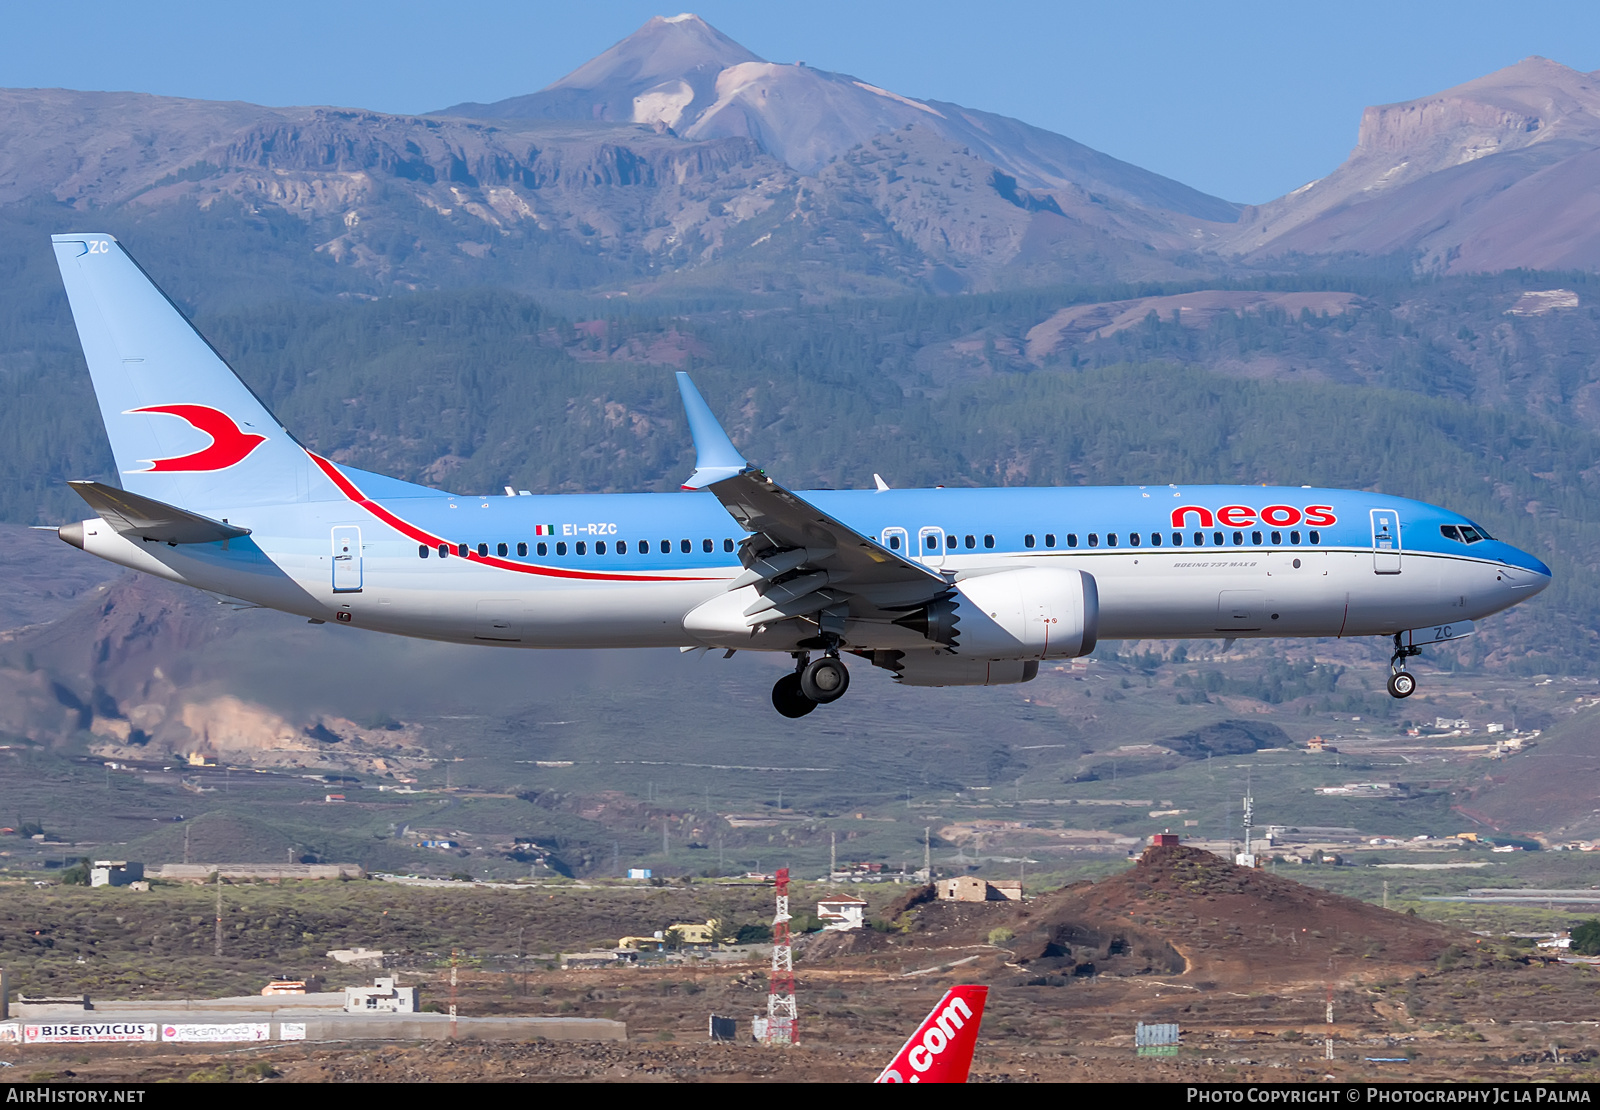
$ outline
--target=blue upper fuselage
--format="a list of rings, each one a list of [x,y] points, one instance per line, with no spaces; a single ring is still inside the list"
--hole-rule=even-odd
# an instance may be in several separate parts
[[[1064,552],[1089,555],[1215,546],[1371,548],[1385,518],[1397,529],[1399,550],[1502,563],[1547,576],[1550,569],[1536,557],[1483,534],[1482,529],[1458,514],[1419,501],[1360,491],[1294,487],[1169,486],[894,489],[883,491],[797,491],[799,495],[856,530],[907,556]],[[650,573],[726,566],[743,532],[710,492],[499,497],[452,495],[341,467],[368,497],[396,516],[454,547],[461,545],[511,557],[575,570]]]

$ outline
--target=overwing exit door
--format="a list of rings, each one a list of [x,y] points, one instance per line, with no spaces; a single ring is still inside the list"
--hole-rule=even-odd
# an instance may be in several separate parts
[[[916,553],[924,565],[934,570],[943,567],[945,549],[945,534],[941,527],[928,526],[920,529],[918,539],[918,549]]]
[[[1373,509],[1371,513],[1374,571],[1378,574],[1401,574],[1402,549],[1401,545],[1400,524],[1397,511],[1386,509]]]
[[[333,559],[332,586],[334,593],[347,593],[360,592],[362,588],[362,555],[360,531],[359,526],[335,526],[332,530]]]

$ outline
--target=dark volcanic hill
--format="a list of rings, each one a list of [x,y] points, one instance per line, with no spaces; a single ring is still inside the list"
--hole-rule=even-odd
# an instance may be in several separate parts
[[[928,902],[914,908],[913,943],[936,948],[983,945],[997,926],[1009,927],[1016,936],[1005,943],[1028,976],[1069,978],[1093,974],[1181,976],[1186,981],[1236,989],[1349,975],[1363,968],[1430,965],[1450,945],[1473,946],[1475,938],[1454,929],[1260,871],[1239,867],[1212,853],[1184,846],[1147,849],[1135,867],[1099,882],[1079,882],[1021,904]]]

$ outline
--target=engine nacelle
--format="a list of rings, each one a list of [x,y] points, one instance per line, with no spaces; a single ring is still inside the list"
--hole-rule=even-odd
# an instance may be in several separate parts
[[[963,659],[1030,660],[1077,657],[1091,653],[1097,641],[1098,595],[1094,576],[1078,570],[1028,568],[968,578],[956,584],[955,596],[928,605],[897,620],[896,624],[919,632]]]

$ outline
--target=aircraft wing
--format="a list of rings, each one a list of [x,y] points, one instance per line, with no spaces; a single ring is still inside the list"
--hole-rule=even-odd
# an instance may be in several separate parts
[[[759,598],[745,613],[750,625],[821,613],[867,617],[878,614],[887,619],[948,593],[951,583],[941,575],[889,549],[767,477],[738,454],[686,373],[677,373],[697,452],[697,469],[683,488],[709,490],[750,535],[741,545],[741,559],[747,570],[732,582],[730,590],[755,585]]]
[[[229,524],[99,482],[78,480],[67,483],[116,532],[142,539],[173,544],[208,543],[243,537],[250,534],[250,529]]]

